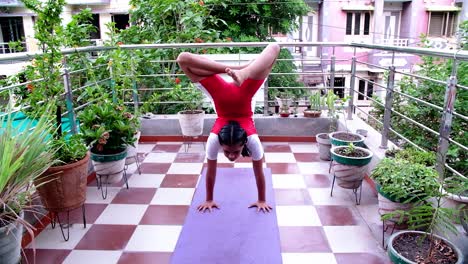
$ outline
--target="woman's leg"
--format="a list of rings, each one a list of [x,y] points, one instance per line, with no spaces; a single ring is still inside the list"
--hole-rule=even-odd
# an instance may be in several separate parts
[[[199,55],[187,52],[183,52],[178,56],[177,61],[179,65],[184,72],[189,78],[193,82],[198,82],[204,78],[216,74],[221,73],[225,73],[228,69],[239,70],[244,68],[249,65],[234,66],[230,66],[225,64],[219,63],[201,55]]]
[[[272,43],[267,46],[257,58],[246,67],[240,70],[237,70],[233,68],[227,69],[227,73],[231,76],[238,85],[242,84],[243,81],[249,78],[256,80],[262,80],[266,78],[269,74],[279,54],[280,50],[279,44]]]

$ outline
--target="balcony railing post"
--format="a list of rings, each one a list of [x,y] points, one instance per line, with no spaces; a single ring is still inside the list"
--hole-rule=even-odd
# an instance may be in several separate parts
[[[264,83],[264,110],[263,112],[264,116],[268,116],[269,107],[268,96],[268,78],[267,78]]]
[[[131,63],[132,81],[132,91],[134,106],[134,113],[137,114],[138,112],[139,106],[138,87],[136,75],[136,72],[133,58],[135,57],[132,52],[131,60],[130,63]]]
[[[112,94],[112,100],[115,105],[117,102],[117,97],[115,87],[115,81],[113,77],[113,61],[111,58],[108,63],[109,69],[110,82],[110,86]]]
[[[331,57],[330,72],[330,88],[334,93],[335,76],[335,59],[336,61],[335,52],[335,47],[333,47],[333,52]]]
[[[443,179],[445,170],[446,155],[449,147],[449,139],[451,131],[453,114],[454,108],[454,104],[456,99],[457,71],[457,61],[458,60],[454,59],[451,75],[447,82],[444,104],[444,109],[442,115],[441,122],[439,130],[439,137],[438,141],[437,152],[436,169],[438,173],[440,178]]]
[[[71,83],[70,79],[70,75],[67,67],[65,61],[64,62],[63,71],[64,69],[63,80],[64,84],[65,94],[67,113],[69,119],[71,130],[71,134],[77,134],[76,116],[75,116],[73,104],[73,97]]]
[[[385,103],[384,115],[383,126],[381,134],[381,144],[380,148],[385,149],[388,147],[388,142],[389,132],[391,120],[391,114],[393,102],[394,83],[395,77],[395,66],[393,66],[393,57],[392,59],[392,66],[389,67],[389,76],[388,76],[386,92]]]
[[[354,48],[354,54],[352,58],[351,69],[350,92],[349,90],[349,94],[350,98],[349,100],[347,112],[347,118],[348,120],[352,120],[352,116],[354,111],[354,92],[355,88],[356,70],[356,48]]]

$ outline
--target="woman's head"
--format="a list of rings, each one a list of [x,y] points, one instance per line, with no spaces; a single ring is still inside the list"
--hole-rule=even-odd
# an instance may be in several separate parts
[[[218,138],[221,146],[222,146],[224,154],[230,161],[235,161],[242,153],[242,156],[251,156],[246,146],[247,140],[247,135],[245,130],[240,126],[238,122],[234,121],[230,121],[229,123],[222,127],[222,128],[218,134]]]

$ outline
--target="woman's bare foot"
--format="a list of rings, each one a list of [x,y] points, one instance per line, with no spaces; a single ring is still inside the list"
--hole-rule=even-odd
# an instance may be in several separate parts
[[[226,72],[234,81],[234,82],[237,86],[241,86],[241,84],[246,80],[248,76],[246,75],[245,71],[241,70],[234,70],[230,68],[226,68]]]

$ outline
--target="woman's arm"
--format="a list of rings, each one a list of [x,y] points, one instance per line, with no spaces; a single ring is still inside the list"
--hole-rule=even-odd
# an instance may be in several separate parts
[[[257,207],[257,211],[270,212],[273,208],[267,204],[266,201],[266,192],[265,179],[263,171],[263,159],[259,159],[261,160],[252,160],[253,168],[256,181],[258,196],[258,201],[249,206],[249,208],[253,207]]]
[[[210,212],[215,208],[219,209],[219,207],[213,200],[214,187],[216,178],[216,172],[217,160],[209,160],[208,158],[207,163],[206,184],[206,200],[203,204],[199,205],[197,209],[203,213],[206,209]]]

